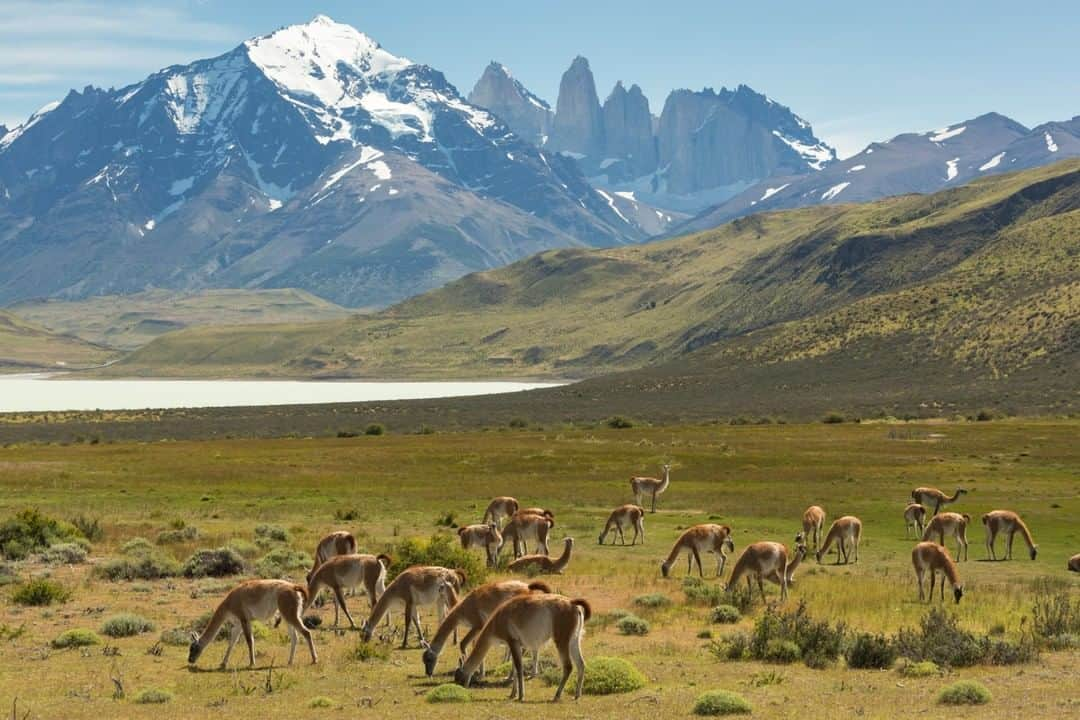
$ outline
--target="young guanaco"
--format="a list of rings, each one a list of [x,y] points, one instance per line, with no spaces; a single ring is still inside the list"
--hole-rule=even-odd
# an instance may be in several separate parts
[[[508,572],[552,574],[561,574],[570,561],[574,541],[572,537],[567,537],[564,542],[564,552],[557,558],[552,558],[546,555],[533,554],[524,556],[513,561],[507,567]]]
[[[482,521],[484,523],[493,522],[497,525],[501,523],[502,518],[511,516],[519,510],[519,503],[515,498],[507,496],[500,496],[493,499],[489,504],[485,511]]]
[[[956,559],[960,561],[962,553],[964,561],[968,559],[968,541],[966,535],[967,527],[970,521],[970,515],[951,512],[944,512],[932,517],[930,521],[926,526],[922,537],[923,541],[932,540],[936,535],[939,544],[944,545],[946,535],[956,537],[957,547],[957,554]]]
[[[640,534],[643,546],[645,541],[645,536],[643,522],[645,511],[640,505],[626,504],[615,509],[609,516],[603,530],[598,537],[598,543],[602,545],[607,535],[614,530],[621,543],[625,546],[624,527],[634,527],[634,536],[630,546],[635,545]],[[615,534],[611,543],[615,543]]]
[[[590,603],[582,599],[570,599],[557,594],[530,593],[513,597],[498,607],[485,624],[467,658],[455,673],[455,683],[468,687],[487,654],[496,643],[505,643],[510,649],[514,678],[510,698],[524,701],[524,677],[523,652],[528,649],[535,656],[541,646],[550,639],[554,640],[561,661],[563,675],[552,700],[558,701],[572,670],[577,670],[575,699],[580,698],[584,679],[585,663],[580,649],[585,623],[591,615]]]
[[[726,525],[702,524],[690,527],[679,536],[668,555],[661,565],[662,576],[669,577],[671,568],[681,552],[688,551],[688,575],[691,571],[695,560],[699,571],[699,576],[703,577],[703,572],[700,554],[704,552],[716,553],[717,559],[716,577],[721,576],[727,559],[725,551],[734,552],[734,544],[731,538],[731,527]]]
[[[982,516],[982,521],[986,530],[986,545],[991,559],[996,560],[995,543],[997,535],[1003,531],[1006,535],[1006,559],[1011,559],[1013,542],[1015,534],[1019,532],[1028,546],[1030,558],[1035,561],[1038,551],[1038,546],[1034,543],[1032,535],[1027,526],[1017,513],[1007,510],[994,510]]]
[[[344,591],[362,585],[367,593],[372,609],[385,589],[386,572],[392,559],[387,555],[348,554],[331,557],[309,576],[308,595],[312,600],[317,596],[322,587],[329,587],[335,596],[335,611],[334,628],[339,625],[339,607],[345,614],[351,627],[355,629],[356,625],[346,605]]]
[[[966,489],[958,488],[951,497],[947,495],[939,489],[931,487],[920,487],[912,491],[911,496],[913,501],[929,508],[933,508],[932,515],[936,515],[941,509],[947,505],[955,502],[963,495],[967,493]]]
[[[418,609],[424,605],[436,605],[440,622],[444,619],[446,611],[457,604],[457,594],[466,581],[465,573],[437,566],[415,566],[402,571],[384,590],[361,629],[361,637],[366,641],[370,640],[377,626],[392,604],[402,603],[405,607],[402,649],[407,647],[410,623],[414,625],[420,641],[424,643],[424,635],[420,623]]]
[[[746,576],[748,589],[752,593],[751,579],[756,577],[762,599],[764,599],[764,580],[768,579],[781,585],[781,600],[786,599],[789,578],[788,567],[789,550],[783,543],[768,541],[760,541],[747,546],[736,563],[731,577],[725,588],[728,592],[734,591],[742,577]]]
[[[479,547],[484,549],[487,563],[489,567],[495,567],[497,563],[497,552],[502,540],[502,534],[497,523],[493,521],[460,527],[458,533],[462,547],[467,550],[471,548]]]
[[[794,575],[795,571],[804,559],[808,552],[808,548],[800,535],[796,539],[796,544],[793,552],[789,552],[787,560],[785,573],[787,586],[790,588],[794,583]],[[781,585],[779,570],[775,570],[764,579],[766,579],[775,584]]]
[[[244,635],[248,649],[250,668],[255,666],[254,636],[252,622],[256,620],[267,621],[278,612],[288,625],[291,642],[288,663],[292,664],[297,643],[297,635],[303,636],[307,643],[313,664],[318,661],[311,634],[302,622],[302,612],[308,600],[308,590],[303,586],[281,580],[249,580],[232,589],[216,608],[207,626],[201,635],[191,634],[192,641],[189,648],[188,663],[195,664],[207,645],[215,639],[222,626],[230,619],[235,620],[220,667],[224,669],[227,665],[229,657],[240,635]]]
[[[959,603],[963,593],[963,587],[960,581],[957,566],[944,546],[930,541],[924,541],[917,544],[912,552],[912,561],[918,584],[920,601],[924,600],[924,576],[929,570],[930,576],[930,583],[929,600],[932,601],[936,575],[940,572],[943,576],[941,580],[941,600],[944,600],[944,589],[946,577],[952,586],[955,602]]]
[[[656,501],[657,497],[668,489],[670,482],[670,465],[665,463],[662,467],[663,477],[659,478],[643,476],[633,477],[630,480],[630,484],[635,500],[635,504],[641,506],[642,494],[647,494],[651,495],[651,512],[656,513]]]
[[[862,522],[856,517],[852,516],[843,516],[834,521],[829,530],[822,545],[816,553],[816,558],[819,564],[825,554],[835,541],[838,546],[836,565],[840,563],[842,555],[844,564],[849,563],[849,557],[853,556],[853,562],[858,562],[858,550],[861,537]]]
[[[528,552],[528,542],[532,541],[537,552],[544,554],[549,554],[547,542],[550,531],[554,526],[554,521],[551,516],[520,511],[513,515],[502,531],[502,541],[496,550],[496,557],[500,554],[502,548],[508,541],[512,542],[514,557],[520,557]]]
[[[804,537],[808,540],[812,539],[813,547],[816,550],[819,544],[820,535],[822,531],[826,516],[824,509],[816,505],[812,505],[805,510],[802,518],[802,522]]]
[[[916,539],[922,537],[925,524],[926,509],[919,503],[912,502],[907,505],[904,510],[905,530],[905,538],[910,538],[912,529],[914,529]]]

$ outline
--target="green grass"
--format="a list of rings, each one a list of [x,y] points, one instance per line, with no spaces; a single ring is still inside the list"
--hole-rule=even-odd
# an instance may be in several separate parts
[[[7,311],[0,309],[0,373],[87,368],[96,366],[118,357],[119,353],[112,349],[65,335],[52,332]]]

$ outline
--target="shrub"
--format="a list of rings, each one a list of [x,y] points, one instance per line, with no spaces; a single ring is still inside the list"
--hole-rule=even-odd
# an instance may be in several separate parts
[[[131,637],[143,633],[153,631],[155,627],[154,623],[143,617],[135,614],[123,613],[108,618],[103,624],[101,631],[104,635],[115,638]]]
[[[741,619],[741,614],[737,608],[731,605],[719,605],[712,610],[711,615],[711,620],[713,623],[726,624],[732,624],[737,622]]]
[[[193,526],[184,526],[186,527],[172,529],[163,531],[157,536],[157,544],[170,544],[191,541],[197,539],[199,532],[197,527]]]
[[[710,644],[708,648],[711,653],[719,659],[724,660],[740,660],[749,656],[749,650],[751,639],[747,633],[741,632],[737,632],[726,636]]]
[[[180,646],[187,647],[191,641],[190,635],[188,630],[181,628],[171,628],[162,632],[160,636],[160,640],[163,644],[171,646]]]
[[[960,681],[943,687],[938,696],[938,703],[950,705],[979,705],[989,703],[992,699],[992,695],[986,687],[975,681]]]
[[[616,415],[608,419],[605,424],[610,428],[615,429],[626,429],[634,427],[634,422],[628,418]]]
[[[154,545],[147,539],[140,537],[135,537],[124,543],[121,547],[121,552],[126,555],[145,555],[153,553],[155,549]]]
[[[12,602],[20,605],[33,606],[48,606],[54,603],[63,603],[70,599],[72,592],[58,583],[48,579],[41,578],[32,580],[17,586],[11,597]]]
[[[801,601],[794,611],[780,613],[770,607],[756,623],[749,647],[750,655],[756,659],[776,659],[767,657],[773,640],[791,641],[798,649],[805,663],[810,667],[821,668],[836,660],[840,656],[847,630],[842,622],[832,626],[826,621],[815,621],[807,614],[805,602]]]
[[[845,653],[845,658],[849,667],[860,669],[888,669],[893,665],[897,657],[897,651],[891,640],[882,634],[875,635],[867,633],[858,633]]]
[[[428,703],[463,703],[471,701],[471,696],[468,690],[465,688],[453,683],[446,683],[433,688],[426,694],[425,699]]]
[[[242,538],[234,538],[229,541],[229,546],[243,557],[249,560],[253,558],[260,553],[260,548],[254,543]]]
[[[179,563],[172,557],[158,552],[149,555],[135,556],[127,556],[110,559],[99,565],[94,569],[94,573],[111,581],[126,580],[153,580],[169,577],[174,577],[180,574],[181,570]]]
[[[652,593],[635,597],[633,603],[640,607],[651,609],[656,609],[670,606],[672,602],[668,596],[660,593]]]
[[[942,674],[938,665],[931,661],[914,662],[906,661],[899,666],[898,671],[902,676],[910,678],[923,678]]]
[[[527,427],[527,422],[524,418],[516,417],[510,420],[508,424],[509,427],[515,429],[523,429]]]
[[[721,690],[707,692],[699,696],[694,704],[693,711],[694,715],[709,716],[714,716],[738,714],[750,714],[752,709],[749,703],[738,694]]]
[[[922,618],[918,629],[902,628],[897,635],[895,642],[899,655],[913,661],[931,660],[939,666],[954,667],[968,667],[979,663],[984,656],[984,646],[976,636],[960,628],[957,618],[940,608],[934,607]]]
[[[42,551],[54,544],[73,542],[81,537],[81,533],[74,525],[45,516],[36,509],[26,509],[0,523],[0,556],[12,560],[21,560],[33,553]]]
[[[1018,641],[1011,641],[1003,639],[997,640],[989,638],[980,638],[983,651],[982,662],[992,665],[1012,665],[1032,662],[1038,657],[1039,649],[1030,635],[1025,635]]]
[[[790,664],[797,661],[801,655],[801,649],[794,641],[775,638],[769,640],[766,644],[762,652],[761,659],[770,662],[782,664]]]
[[[826,424],[837,424],[844,423],[846,419],[844,413],[833,411],[825,414],[822,419],[822,422]]]
[[[17,579],[14,569],[8,564],[0,562],[0,586],[16,583]]]
[[[282,542],[286,542],[290,539],[287,530],[277,525],[259,524],[255,529],[255,536],[257,541],[261,539],[265,541]]]
[[[355,661],[366,662],[373,660],[388,660],[390,655],[388,646],[384,644],[378,643],[359,641],[347,654],[348,658]]]
[[[451,511],[447,511],[445,514],[436,517],[434,524],[438,527],[456,528],[458,525],[455,513]]]
[[[707,583],[699,577],[687,576],[683,578],[682,589],[686,597],[688,602],[696,604],[717,605],[724,599],[725,592],[719,585]]]
[[[173,694],[165,690],[154,688],[150,688],[140,691],[134,698],[135,704],[165,704],[171,702],[173,698]]]
[[[1066,635],[1080,634],[1080,598],[1073,602],[1067,585],[1041,581],[1035,586],[1035,600],[1032,610],[1032,626],[1035,633],[1042,638],[1051,638]]]
[[[91,518],[83,514],[72,517],[70,522],[82,535],[87,540],[91,542],[98,542],[104,538],[104,532],[99,518]]]
[[[487,578],[487,566],[479,554],[465,551],[461,546],[456,536],[452,537],[447,534],[435,534],[426,542],[411,538],[406,539],[397,544],[391,553],[393,561],[388,571],[388,582],[409,567],[416,565],[432,565],[461,570],[465,573],[469,583],[474,586],[481,584]]]
[[[324,696],[318,696],[311,699],[308,703],[308,707],[313,709],[324,708],[331,708],[336,706],[336,702],[331,698]]]
[[[88,629],[72,629],[63,632],[51,642],[51,646],[56,649],[62,649],[82,647],[102,644],[99,635]]]
[[[384,434],[385,430],[384,426],[378,423],[371,423],[364,428],[364,434],[368,436],[380,436]]]
[[[646,686],[646,678],[633,664],[621,658],[603,656],[587,660],[583,692],[590,695],[604,695],[631,692]],[[560,669],[551,667],[542,674],[547,685],[557,685],[561,678],[562,674]]]
[[[631,614],[624,617],[617,621],[616,626],[620,633],[624,635],[643,636],[649,633],[650,627],[648,622],[641,618]]]
[[[334,513],[334,519],[339,522],[354,521],[359,520],[361,516],[359,510],[355,508],[351,508],[347,509],[337,509]]]
[[[185,563],[183,569],[183,575],[190,578],[207,577],[224,577],[242,573],[244,569],[243,558],[234,550],[228,547],[223,547],[215,549],[201,549],[195,552]]]
[[[288,548],[274,548],[255,564],[255,574],[265,578],[280,578],[289,576],[292,571],[309,569],[313,562],[312,558],[308,553]]]
[[[42,560],[47,564],[80,564],[86,561],[87,553],[86,549],[76,543],[60,543],[45,550],[42,554]]]

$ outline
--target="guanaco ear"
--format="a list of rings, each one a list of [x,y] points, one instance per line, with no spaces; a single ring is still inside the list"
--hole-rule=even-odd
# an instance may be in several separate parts
[[[189,633],[191,634],[190,635],[192,642],[197,642],[199,638],[198,634],[193,631]]]

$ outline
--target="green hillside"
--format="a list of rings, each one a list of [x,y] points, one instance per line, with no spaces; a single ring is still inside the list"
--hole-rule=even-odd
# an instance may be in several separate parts
[[[46,370],[79,369],[99,365],[116,357],[117,353],[113,350],[72,337],[56,334],[34,325],[10,313],[0,310],[0,373],[23,372]]]

